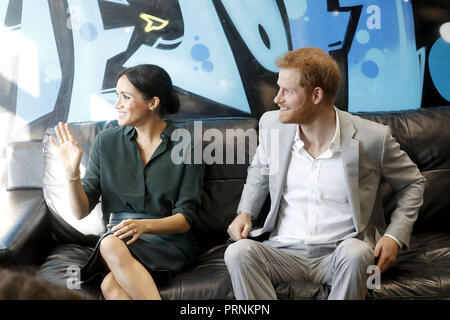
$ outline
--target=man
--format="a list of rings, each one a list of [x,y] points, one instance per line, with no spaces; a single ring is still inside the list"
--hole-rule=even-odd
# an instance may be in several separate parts
[[[425,180],[416,166],[393,138],[388,127],[341,111],[334,107],[334,98],[341,78],[336,62],[319,48],[303,48],[287,53],[276,62],[280,70],[278,80],[279,90],[274,100],[281,110],[266,112],[260,120],[260,141],[250,168],[238,208],[238,214],[228,228],[228,233],[235,242],[228,247],[225,253],[225,260],[231,279],[236,299],[277,299],[275,288],[279,283],[293,281],[309,281],[331,285],[330,299],[364,299],[367,292],[367,268],[376,262],[382,273],[395,261],[399,248],[408,248],[413,225],[422,202]],[[379,191],[380,181],[387,181],[396,193],[396,206],[386,227]],[[252,220],[256,219],[268,192],[271,198],[271,207],[262,229],[252,230]],[[270,231],[269,239],[261,243],[246,238],[250,235],[254,237]]]

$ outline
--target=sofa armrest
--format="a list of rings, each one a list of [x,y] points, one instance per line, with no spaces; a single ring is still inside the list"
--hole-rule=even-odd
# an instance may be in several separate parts
[[[14,190],[1,193],[0,208],[0,265],[23,265],[40,264],[48,251],[51,240],[49,229],[49,212],[43,196],[42,190]]]

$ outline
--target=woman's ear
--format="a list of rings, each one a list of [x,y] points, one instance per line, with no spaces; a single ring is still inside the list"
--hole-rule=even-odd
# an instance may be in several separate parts
[[[159,105],[160,104],[160,100],[158,96],[157,98],[156,96],[151,99],[150,98],[149,105],[149,110],[152,111],[156,109]]]

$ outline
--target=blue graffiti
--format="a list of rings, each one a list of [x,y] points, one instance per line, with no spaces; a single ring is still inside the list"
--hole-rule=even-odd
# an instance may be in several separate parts
[[[367,61],[364,61],[361,67],[362,74],[369,78],[373,78],[372,79],[377,77],[379,73],[378,64],[373,61],[369,60],[365,60]]]
[[[379,111],[403,108],[408,109],[419,108],[421,103],[424,61],[423,50],[416,51],[412,3],[401,0],[384,1],[368,0],[366,1],[341,1],[341,6],[350,6],[363,5],[354,40],[348,53],[348,110],[353,112],[362,111]],[[285,0],[291,27],[293,49],[308,46],[315,46],[327,51],[338,48],[343,44],[350,17],[350,13],[337,11],[329,12],[326,1],[303,0],[301,1]]]
[[[353,44],[348,56],[349,102],[349,111],[383,111],[420,108],[422,93],[425,59],[424,48],[417,50],[415,41],[413,13],[411,3],[402,0],[382,1],[365,1]]]
[[[97,37],[97,30],[95,26],[93,24],[89,23],[84,23],[80,28],[80,30],[79,31],[82,38],[87,41],[94,41]]]
[[[281,14],[275,0],[261,1],[221,0],[233,24],[237,30],[253,56],[267,71],[279,72],[275,64],[274,60],[288,50],[288,42]],[[260,33],[266,34],[264,36],[268,40],[266,44]]]
[[[429,68],[432,79],[435,86],[444,99],[450,102],[450,43],[441,38],[439,38],[434,44],[431,49],[429,55]]]
[[[201,65],[202,69],[206,72],[213,72],[214,68],[214,64],[208,60],[210,57],[210,53],[208,47],[200,43],[194,45],[191,50],[191,57],[196,61],[201,63]],[[199,66],[194,66],[195,71],[199,70]],[[198,36],[197,36],[193,38],[196,40],[200,40]]]
[[[350,12],[329,12],[326,1],[303,0],[299,1],[289,0],[284,0],[289,18],[292,43],[293,49],[310,46],[318,47],[326,51],[330,51],[330,45],[334,44],[333,49],[342,47],[350,16]]]
[[[343,108],[352,111],[376,111],[420,108],[425,70],[427,64],[434,85],[443,98],[450,102],[450,44],[441,39],[434,42],[426,62],[425,48],[417,48],[416,42],[412,1],[396,0],[273,0],[259,1],[253,0],[171,1],[177,10],[163,2],[159,5],[160,16],[148,9],[151,2],[118,0],[64,0],[67,4],[67,27],[72,31],[74,64],[72,91],[66,120],[75,121],[109,119],[115,116],[113,105],[115,100],[113,75],[120,68],[148,62],[160,65],[170,73],[176,86],[196,96],[244,113],[255,113],[255,97],[264,95],[257,90],[267,89],[278,71],[274,61],[287,50],[308,46],[317,46],[328,52],[343,54],[345,62],[343,71],[346,87],[347,99]],[[21,51],[17,82],[18,86],[16,114],[22,126],[51,112],[57,102],[62,80],[57,43],[47,0],[23,1],[21,26],[0,31],[3,36],[9,32],[19,35],[12,46],[27,49]],[[0,6],[0,20],[5,21],[9,1],[1,1]],[[247,72],[254,72],[267,78],[252,78],[256,84],[248,83]],[[248,60],[240,60],[240,54],[247,56]]]

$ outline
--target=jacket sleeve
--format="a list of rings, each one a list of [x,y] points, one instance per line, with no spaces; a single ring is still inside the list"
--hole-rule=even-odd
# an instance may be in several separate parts
[[[385,233],[393,236],[409,247],[411,232],[418,215],[419,209],[423,202],[423,196],[425,185],[425,178],[420,172],[418,168],[404,151],[400,149],[400,145],[395,140],[392,136],[389,128],[387,128],[384,138],[382,154],[382,161],[381,170],[382,178],[388,182],[391,187],[396,193],[396,200],[395,207]]]
[[[259,131],[258,136],[259,143],[251,163],[247,170],[247,177],[240,200],[237,211],[247,212],[252,214],[252,219],[256,219],[258,216],[264,203],[269,191],[269,177],[270,169],[268,160],[270,155],[268,156],[266,152],[267,130],[264,129],[263,120],[264,122],[264,115],[259,122]]]

